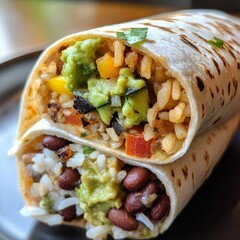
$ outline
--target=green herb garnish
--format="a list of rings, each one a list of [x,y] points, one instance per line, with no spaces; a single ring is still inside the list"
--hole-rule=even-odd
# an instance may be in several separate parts
[[[95,152],[95,149],[85,145],[84,144],[82,148],[83,150],[83,154],[91,154],[94,150]]]
[[[116,32],[116,34],[118,38],[126,41],[130,44],[134,44],[145,41],[147,36],[148,28],[130,28],[132,29],[122,32]]]
[[[80,136],[82,137],[86,137],[87,135],[87,133],[86,132],[82,132]]]
[[[208,43],[212,45],[213,46],[220,48],[222,48],[224,44],[224,41],[216,37],[213,37],[213,39],[208,41]]]

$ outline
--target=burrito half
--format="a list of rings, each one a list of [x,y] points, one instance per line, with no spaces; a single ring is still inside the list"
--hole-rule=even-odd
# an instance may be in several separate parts
[[[45,118],[65,131],[73,134],[97,149],[103,146],[110,154],[112,147],[124,158],[151,163],[169,163],[181,157],[187,150],[196,134],[204,131],[226,121],[240,110],[240,92],[238,88],[240,80],[240,26],[238,18],[219,12],[183,11],[148,18],[126,23],[91,30],[70,35],[58,41],[48,48],[39,59],[30,76],[23,97],[19,138],[30,126],[41,118]]]
[[[20,212],[25,216],[31,216],[50,225],[61,224],[67,224],[85,227],[87,231],[87,237],[97,239],[104,239],[110,234],[116,239],[129,238],[142,239],[154,237],[168,229],[171,224],[193,195],[210,174],[226,148],[238,124],[240,118],[236,117],[223,126],[216,127],[212,130],[199,136],[195,139],[186,155],[174,163],[162,165],[153,165],[127,160],[120,160],[115,149],[110,155],[82,144],[76,136],[54,129],[48,122],[43,121],[33,127],[25,136],[23,142],[16,146],[15,153],[18,160],[20,186],[26,205]]]

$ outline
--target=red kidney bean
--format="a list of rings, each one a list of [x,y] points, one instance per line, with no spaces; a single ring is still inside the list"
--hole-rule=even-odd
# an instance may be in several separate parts
[[[59,176],[58,183],[60,188],[66,190],[74,190],[77,185],[80,178],[80,176],[79,172],[75,169],[70,168],[66,168],[65,170],[60,177]]]
[[[132,214],[138,213],[143,211],[145,209],[145,205],[142,202],[142,193],[138,192],[131,192],[127,197],[124,203],[124,206],[127,211]]]
[[[133,192],[129,194],[126,198],[124,205],[126,210],[130,213],[133,214],[141,212],[143,212],[146,208],[151,206],[152,204],[148,202],[148,197],[153,194],[156,194],[158,189],[157,186],[157,184],[155,182],[151,181],[139,192]]]
[[[158,190],[158,186],[157,186],[156,182],[152,181],[150,182],[143,188],[141,192],[142,192],[144,196],[148,196],[154,194],[156,194]]]
[[[137,191],[144,187],[148,181],[151,173],[148,169],[140,167],[133,167],[127,174],[123,181],[123,186],[129,190],[132,191]]]
[[[124,209],[123,208],[119,209],[116,209],[112,208],[108,213],[108,215],[107,216],[111,223],[116,226],[124,230],[129,231],[133,231],[137,229],[138,227],[138,221],[130,214]]]
[[[168,214],[170,210],[170,203],[169,199],[166,194],[162,194],[154,203],[151,209],[150,210],[150,215],[153,220],[161,220],[165,218]]]
[[[72,206],[70,206],[64,209],[59,212],[60,215],[64,217],[62,218],[66,221],[71,221],[76,218],[76,206],[74,205]]]
[[[69,141],[65,139],[54,136],[47,135],[43,138],[42,143],[42,145],[46,148],[47,148],[53,151],[56,151],[65,146],[69,144]]]

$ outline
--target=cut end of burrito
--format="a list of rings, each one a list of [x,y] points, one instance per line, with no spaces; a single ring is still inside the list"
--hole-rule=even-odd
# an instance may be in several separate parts
[[[188,130],[191,119],[191,112],[186,91],[177,79],[165,68],[151,57],[133,47],[127,46],[122,41],[103,38],[90,38],[85,40],[79,41],[70,46],[65,46],[56,53],[50,55],[46,63],[40,68],[38,94],[37,104],[41,112],[55,123],[64,125],[65,129],[70,129],[80,137],[101,143],[110,148],[119,149],[129,156],[152,159],[158,158],[163,159],[178,152],[181,148],[188,134]]]
[[[75,224],[79,226],[79,222],[86,225],[87,230],[87,236],[90,238],[104,237],[110,234],[117,239],[124,237],[143,238],[149,238],[155,236],[160,232],[163,225],[171,210],[171,206],[169,197],[164,186],[154,173],[146,168],[127,164],[115,157],[108,156],[88,146],[73,143],[53,135],[45,135],[37,138],[25,149],[18,162],[20,177],[20,184],[22,193],[26,201],[27,205],[21,210],[21,214],[25,216],[31,216],[50,225],[55,225],[64,223]]]

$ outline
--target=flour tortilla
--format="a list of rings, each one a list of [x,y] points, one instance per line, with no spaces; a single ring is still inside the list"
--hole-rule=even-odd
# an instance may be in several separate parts
[[[108,155],[116,157],[131,165],[140,166],[144,167],[156,174],[156,175],[163,184],[170,199],[171,207],[170,213],[163,223],[164,224],[159,224],[158,229],[154,234],[162,233],[167,230],[177,216],[189,201],[194,194],[208,177],[211,173],[214,167],[219,161],[221,157],[228,145],[238,125],[239,120],[239,116],[237,116],[225,124],[217,127],[207,132],[196,137],[192,143],[187,153],[181,158],[179,160],[169,164],[159,165],[153,165],[122,158],[117,151],[113,150],[110,153],[103,148],[99,150]],[[25,134],[21,141],[18,142],[12,150],[12,154],[16,156],[18,160],[19,172],[20,188],[27,205],[34,203],[35,199],[29,194],[29,179],[27,179],[26,171],[20,157],[29,149],[28,145],[44,134],[53,135],[70,140],[75,143],[84,144],[79,139],[79,138],[54,127],[48,122],[46,120],[42,120],[35,125],[27,132]],[[69,223],[71,224],[81,226],[85,222],[82,220]]]
[[[225,122],[239,112],[240,108],[240,93],[239,89],[240,83],[240,23],[239,19],[230,15],[217,11],[208,10],[204,11],[197,10],[189,10],[160,15],[121,24],[102,27],[70,35],[58,41],[46,49],[36,64],[29,78],[24,91],[22,99],[21,112],[19,126],[18,138],[19,140],[28,129],[41,118],[45,118],[54,125],[47,113],[46,108],[49,96],[40,97],[40,93],[38,88],[41,84],[39,77],[40,68],[50,59],[55,57],[60,48],[70,45],[79,40],[95,37],[103,37],[112,39],[116,39],[116,32],[132,28],[148,27],[147,41],[141,44],[134,46],[138,51],[150,56],[158,62],[172,74],[179,81],[186,91],[190,103],[191,113],[191,120],[189,125],[188,134],[180,150],[166,158],[156,154],[149,158],[143,158],[132,156],[129,157],[122,149],[116,150],[119,156],[141,162],[160,164],[172,162],[184,155],[187,151],[191,143],[196,135]],[[56,124],[57,127],[76,136],[80,136],[80,126],[75,127],[63,124]],[[88,141],[79,138],[80,142],[89,145],[94,145],[94,147],[101,150],[104,143],[100,143],[95,138]],[[207,42],[216,36],[225,42],[223,48],[214,47]],[[111,154],[111,146],[104,150]]]

